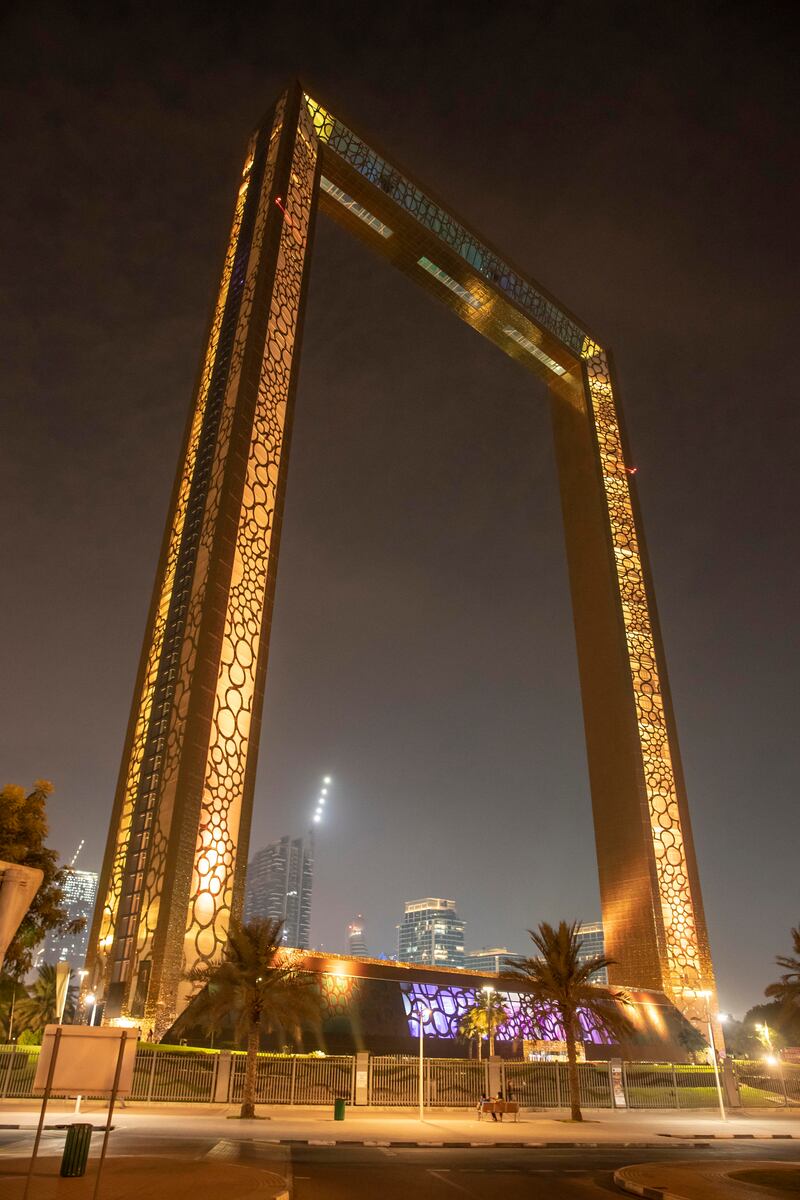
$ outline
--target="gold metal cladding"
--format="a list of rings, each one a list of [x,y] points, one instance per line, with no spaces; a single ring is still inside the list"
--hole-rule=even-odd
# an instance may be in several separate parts
[[[629,473],[625,463],[608,362],[605,354],[594,345],[586,363],[588,384],[596,430],[634,696],[665,945],[667,986],[684,1010],[696,1007],[691,999],[696,991],[713,986],[709,963],[703,961],[696,923],[666,717],[630,492]]]
[[[153,626],[135,729],[124,785],[124,796],[108,889],[104,897],[97,954],[103,955],[113,941],[131,825],[140,779],[140,773],[173,588],[175,574],[210,382],[215,361],[218,340],[249,182],[249,172],[253,153],[249,150],[236,204],[215,311],[204,359],[203,369],[197,395],[169,538],[166,564]],[[155,921],[156,913],[149,909],[149,916]]]
[[[654,628],[608,363],[603,349],[560,304],[479,239],[465,224],[308,96],[300,103],[297,129],[285,128],[289,92],[276,105],[257,196],[250,193],[256,140],[248,150],[177,489],[124,774],[96,952],[105,970],[105,950],[120,934],[120,899],[132,893],[141,899],[122,1003],[129,1011],[141,964],[145,1017],[166,1028],[187,993],[181,976],[194,965],[220,956],[234,907],[235,858],[246,855],[248,774],[257,751],[253,726],[266,647],[261,633],[277,555],[276,525],[283,453],[318,159],[350,207],[321,194],[320,203],[344,224],[499,347],[576,404],[578,375],[585,364],[587,411],[580,405],[582,437],[594,426],[596,449],[584,450],[593,481],[596,452],[603,484],[590,494],[595,529],[609,529],[615,571],[602,570],[603,619],[617,676],[614,712],[629,722],[629,671],[640,755],[621,755],[613,765],[626,772],[626,806],[635,805],[650,825],[647,852],[636,850],[642,881],[640,906],[647,904],[653,931],[636,935],[672,997],[698,1025],[714,985],[691,846],[673,761],[676,746],[659,673]],[[143,767],[165,653],[181,632],[162,758],[139,876],[127,875],[140,828]],[[287,138],[294,138],[285,196],[274,196],[278,156],[288,152]],[[186,599],[184,625],[168,629],[174,591]],[[184,534],[197,529],[194,560],[180,555]],[[254,413],[256,338],[265,331]],[[236,255],[243,224],[250,240],[246,263]],[[630,899],[628,886],[615,887],[614,905]],[[226,306],[233,277],[240,307]],[[214,436],[202,431],[220,413]],[[269,275],[272,292],[255,291]]]
[[[312,203],[317,150],[308,115],[302,107],[286,197],[279,197],[283,212],[277,262],[260,379],[226,615],[186,927],[184,957],[185,968],[218,957],[226,941],[231,912],[234,871],[255,689],[279,471]],[[261,246],[254,242],[253,256],[260,256]]]

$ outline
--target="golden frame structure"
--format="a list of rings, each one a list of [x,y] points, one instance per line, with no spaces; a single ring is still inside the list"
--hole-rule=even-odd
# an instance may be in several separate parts
[[[130,1015],[162,1033],[188,999],[187,969],[220,956],[231,920],[241,914],[253,793],[303,318],[316,211],[321,208],[412,278],[549,387],[575,625],[606,947],[613,959],[612,981],[665,992],[702,1029],[715,986],[664,656],[636,492],[609,353],[568,310],[476,234],[446,206],[295,84],[278,100],[248,145],[224,264],[174,487],[122,759],[87,960],[89,986],[105,1000],[105,1019]]]

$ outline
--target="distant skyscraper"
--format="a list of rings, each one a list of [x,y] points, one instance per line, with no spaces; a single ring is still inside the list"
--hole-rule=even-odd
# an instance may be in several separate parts
[[[465,969],[498,973],[506,967],[506,960],[510,957],[519,957],[505,947],[485,948],[466,952],[463,965]]]
[[[582,963],[604,953],[604,937],[603,926],[601,922],[579,924],[577,932],[582,944],[580,953],[577,960]],[[608,984],[608,969],[603,968],[591,976],[591,982]]]
[[[82,918],[86,921],[84,928],[80,933],[73,934],[52,932],[47,935],[39,961],[53,964],[60,961],[68,962],[75,971],[82,968],[85,960],[92,918],[98,887],[98,873],[70,868],[66,869],[66,877],[63,888],[64,894],[64,906],[70,921]]]
[[[398,929],[398,961],[441,966],[464,967],[464,922],[458,917],[455,900],[447,899],[426,898],[405,903],[403,920]]]
[[[258,918],[270,918],[283,921],[283,945],[308,949],[310,942],[310,929],[314,852],[313,834],[303,837],[291,839],[287,836],[257,852],[248,866],[244,916],[246,922]]]
[[[366,944],[365,935],[365,923],[362,915],[360,913],[348,926],[347,934],[348,938],[348,953],[353,957],[368,957],[369,952]]]

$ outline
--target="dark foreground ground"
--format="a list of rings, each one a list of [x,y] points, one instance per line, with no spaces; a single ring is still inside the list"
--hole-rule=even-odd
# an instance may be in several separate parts
[[[263,1173],[264,1198],[274,1193],[266,1181],[285,1182],[294,1200],[457,1200],[461,1196],[479,1200],[545,1200],[551,1198],[574,1200],[621,1194],[612,1181],[615,1168],[642,1162],[672,1163],[732,1159],[746,1163],[766,1159],[790,1163],[800,1162],[800,1142],[726,1142],[690,1150],[685,1145],[652,1149],[584,1148],[426,1148],[331,1146],[277,1146],[253,1136],[242,1137],[235,1122],[231,1122],[230,1137],[172,1137],[118,1128],[111,1137],[113,1158],[130,1156],[130,1175],[136,1174],[136,1160],[163,1158],[165,1170],[158,1183],[151,1176],[147,1193],[155,1200],[174,1200],[168,1162],[206,1164],[205,1182],[213,1185],[214,1200],[234,1200],[235,1184],[254,1169]],[[33,1139],[27,1131],[0,1130],[0,1191],[11,1198],[21,1191],[10,1174],[23,1172]],[[63,1142],[63,1133],[48,1131],[42,1144],[43,1165],[52,1171]],[[101,1187],[101,1200],[111,1200],[115,1190],[111,1178]],[[47,1194],[48,1180],[36,1178],[30,1200],[37,1200],[37,1188]],[[77,1196],[76,1180],[59,1182]],[[220,1172],[231,1179],[230,1191],[220,1183]],[[99,1137],[95,1134],[93,1156],[99,1151]],[[249,1168],[242,1175],[237,1168]]]

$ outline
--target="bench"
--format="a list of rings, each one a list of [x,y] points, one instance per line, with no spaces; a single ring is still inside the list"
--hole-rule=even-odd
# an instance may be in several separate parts
[[[503,1115],[514,1115],[516,1121],[518,1120],[519,1108],[518,1102],[514,1101],[492,1100],[487,1100],[480,1103],[478,1109],[478,1118],[481,1119],[484,1114],[499,1114],[502,1121]]]

